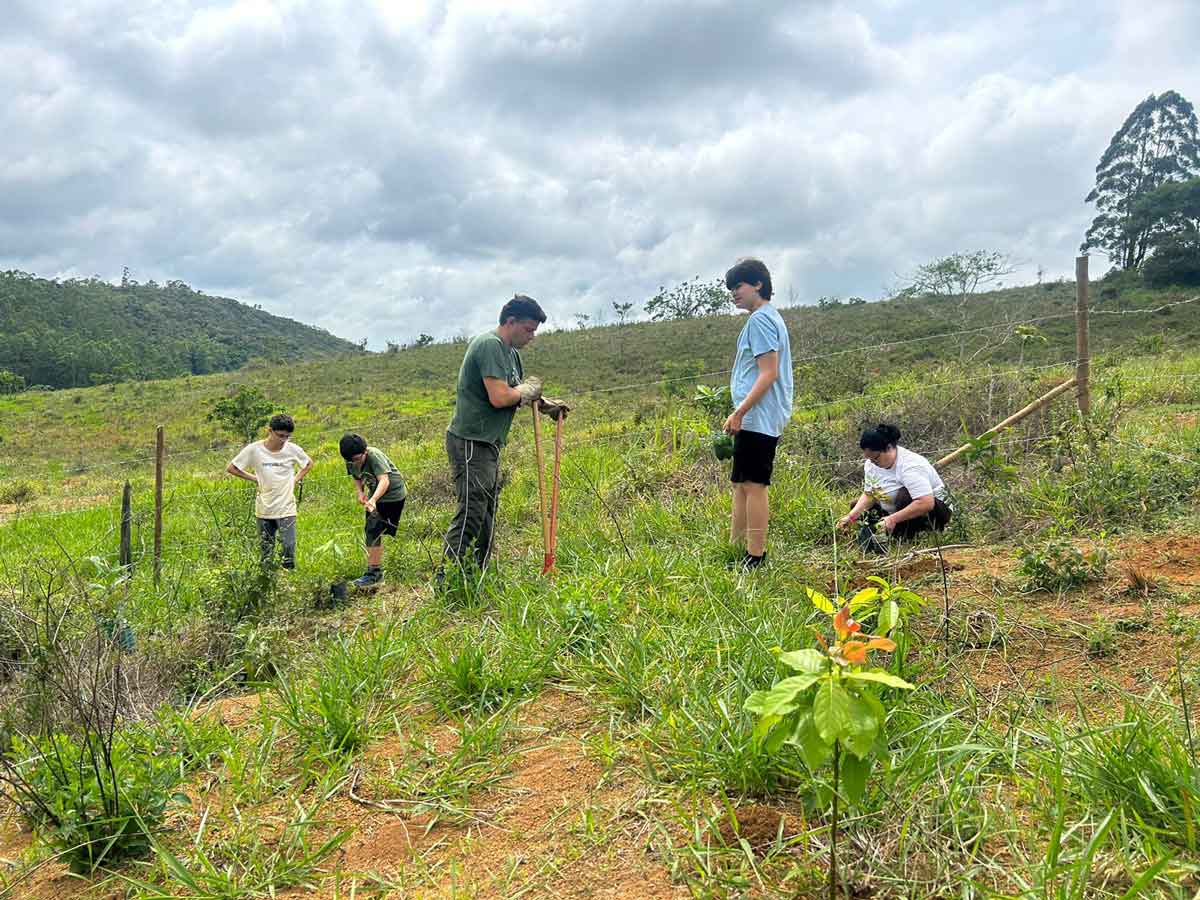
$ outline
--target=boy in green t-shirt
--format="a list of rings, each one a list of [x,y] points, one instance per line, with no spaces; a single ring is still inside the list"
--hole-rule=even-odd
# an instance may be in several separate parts
[[[406,498],[406,489],[399,471],[381,450],[369,446],[364,438],[358,434],[348,433],[340,439],[339,450],[346,463],[347,474],[355,481],[358,501],[365,509],[365,525],[364,534],[367,558],[367,571],[352,584],[359,589],[375,587],[382,581],[383,535],[395,536]]]

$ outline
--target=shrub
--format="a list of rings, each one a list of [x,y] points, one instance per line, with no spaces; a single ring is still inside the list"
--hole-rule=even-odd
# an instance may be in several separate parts
[[[27,742],[19,737],[14,739],[13,760],[7,764],[7,781],[26,817],[60,853],[72,872],[85,874],[127,858],[144,855],[150,848],[148,833],[160,823],[181,775],[176,758],[158,753],[151,742],[137,732],[103,735],[87,731],[79,740],[61,733]],[[174,795],[186,802],[186,796]]]
[[[1020,564],[1016,573],[1025,580],[1027,588],[1031,590],[1060,591],[1078,587],[1090,581],[1097,581],[1103,578],[1108,562],[1107,553],[1101,548],[1095,548],[1084,553],[1066,540],[1055,539],[1040,547],[1023,549],[1020,554]]]

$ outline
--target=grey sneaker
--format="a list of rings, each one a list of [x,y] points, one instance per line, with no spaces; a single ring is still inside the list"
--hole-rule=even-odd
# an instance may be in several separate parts
[[[364,589],[376,587],[382,582],[383,578],[381,571],[377,570],[369,570],[363,575],[351,583],[358,589]]]

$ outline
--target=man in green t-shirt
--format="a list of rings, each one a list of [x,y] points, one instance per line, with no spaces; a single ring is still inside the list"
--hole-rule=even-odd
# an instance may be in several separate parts
[[[548,318],[537,302],[528,296],[516,295],[501,308],[498,328],[475,337],[469,344],[458,375],[455,411],[446,435],[446,448],[455,483],[457,510],[445,538],[445,555],[460,563],[469,552],[481,569],[486,566],[493,542],[494,524],[499,492],[499,453],[505,444],[517,407],[532,403],[542,396],[539,381],[525,378],[519,350],[531,342],[539,325]],[[564,413],[565,407],[558,405],[545,409],[550,416]]]
[[[365,508],[365,523],[364,534],[367,557],[367,571],[352,583],[359,588],[373,587],[382,582],[383,536],[395,536],[406,498],[406,489],[399,471],[382,451],[369,445],[359,434],[347,433],[339,441],[339,451],[346,463],[346,472],[355,482],[358,501]]]

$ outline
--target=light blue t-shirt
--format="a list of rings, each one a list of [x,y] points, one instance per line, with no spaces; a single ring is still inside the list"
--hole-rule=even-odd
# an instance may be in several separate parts
[[[735,409],[746,398],[758,376],[757,357],[772,351],[778,353],[778,376],[765,395],[743,417],[742,429],[775,437],[779,437],[791,417],[793,398],[793,378],[789,336],[786,325],[778,311],[768,302],[753,312],[739,334],[730,384],[732,399]]]

